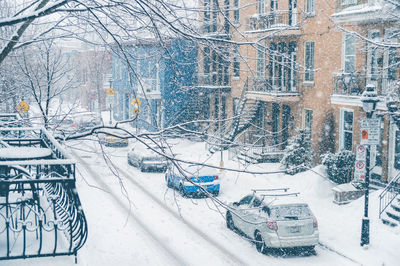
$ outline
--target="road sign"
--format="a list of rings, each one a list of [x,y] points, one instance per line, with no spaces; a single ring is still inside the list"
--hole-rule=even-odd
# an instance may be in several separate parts
[[[356,180],[365,180],[366,170],[366,162],[364,161],[355,161],[355,165],[354,178]]]
[[[109,88],[106,92],[109,96],[110,94],[110,96],[115,94],[115,90],[111,88]]]
[[[16,107],[17,111],[21,113],[22,112],[26,113],[27,112],[29,111],[30,107],[25,101],[21,101]]]
[[[132,100],[131,103],[132,105],[133,103],[133,113],[139,113],[141,111],[140,108],[140,107],[142,103],[140,100],[141,99],[136,98]]]
[[[367,145],[379,145],[380,143],[380,119],[373,118],[375,119],[367,118],[363,118],[365,119],[361,119],[360,128],[361,133],[360,140],[360,144]]]
[[[366,161],[366,146],[362,145],[357,145],[356,150],[356,160],[359,161]]]

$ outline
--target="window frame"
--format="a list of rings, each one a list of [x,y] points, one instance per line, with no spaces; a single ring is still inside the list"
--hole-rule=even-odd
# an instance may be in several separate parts
[[[234,10],[233,14],[234,22],[235,25],[239,25],[240,23],[240,0],[234,0]]]
[[[315,15],[315,9],[316,1],[314,0],[306,0],[305,3],[305,13],[308,15]]]
[[[355,71],[356,67],[356,39],[354,35],[349,33],[344,32],[342,36],[342,69],[343,73],[352,73]],[[350,39],[348,38],[354,39],[354,54],[347,54],[347,41]],[[347,58],[355,58],[351,60],[353,60],[353,64],[354,68],[351,72],[350,70],[346,69],[346,61],[348,61]]]
[[[354,135],[354,109],[342,108],[340,110],[340,121],[339,146],[339,150],[348,150],[352,151],[353,147]],[[351,131],[346,129],[345,128],[345,112],[351,113],[352,115],[352,123],[351,127],[352,127]],[[346,140],[345,139],[345,133],[348,133],[351,132],[351,147],[350,149],[346,149],[345,144]]]
[[[305,68],[304,79],[305,82],[313,82],[315,78],[314,75],[315,54],[315,42],[313,41],[306,41],[304,45],[304,50],[305,48],[304,55],[304,59],[305,65],[304,63]],[[311,45],[310,46],[310,47],[307,46]]]

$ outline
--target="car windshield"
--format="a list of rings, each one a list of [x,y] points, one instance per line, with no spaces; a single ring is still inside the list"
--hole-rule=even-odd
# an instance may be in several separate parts
[[[144,157],[143,160],[146,161],[163,161],[164,159],[163,157],[159,156],[151,156],[147,157]]]
[[[277,220],[296,220],[308,218],[312,216],[310,209],[305,205],[289,205],[285,206],[280,206],[272,208],[271,209],[271,217],[276,219]]]

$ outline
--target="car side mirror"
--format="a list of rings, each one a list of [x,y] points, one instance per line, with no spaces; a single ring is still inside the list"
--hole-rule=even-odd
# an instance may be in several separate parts
[[[238,206],[241,205],[237,202],[233,202],[233,206]]]

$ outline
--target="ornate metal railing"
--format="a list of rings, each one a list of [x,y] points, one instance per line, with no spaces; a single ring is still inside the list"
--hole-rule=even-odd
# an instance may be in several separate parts
[[[257,14],[252,16],[248,18],[247,30],[261,30],[277,28],[289,28],[298,27],[300,20],[300,13],[296,12],[286,11],[275,11],[270,13],[262,14]]]
[[[297,95],[298,93],[294,84],[297,83],[293,80],[289,80],[285,81],[285,85],[284,86],[276,85],[271,85],[274,84],[280,84],[281,80],[277,78],[271,78],[271,79],[256,77],[251,77],[247,80],[249,80],[248,89],[249,92],[257,92],[276,93],[289,94],[293,93]]]
[[[355,73],[334,73],[333,76],[333,94],[346,95],[361,95],[365,87],[366,83],[366,77],[358,72],[353,72]]]
[[[399,181],[400,179],[400,172],[385,188],[381,193],[379,196],[379,218],[381,218],[381,215],[392,202],[400,193],[400,185]]]
[[[75,163],[55,140],[44,128],[0,128],[0,135],[8,147],[0,148],[3,152],[0,161],[0,260],[49,256],[72,255],[76,256],[78,251],[84,244],[87,238],[88,229],[86,220],[76,188],[75,181]],[[21,147],[33,151],[42,149],[52,151],[45,155],[36,157],[29,154],[13,154]]]

